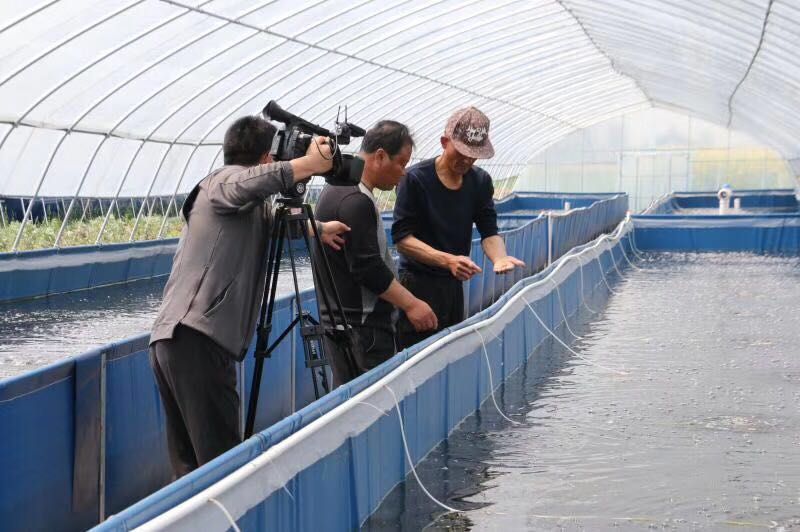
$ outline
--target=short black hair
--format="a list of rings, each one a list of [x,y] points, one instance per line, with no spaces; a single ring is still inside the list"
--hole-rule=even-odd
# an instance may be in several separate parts
[[[415,146],[413,138],[407,126],[401,123],[389,119],[380,121],[367,131],[362,141],[361,148],[362,152],[371,154],[382,148],[391,157],[397,155],[404,147],[409,145],[413,148]]]
[[[270,151],[273,139],[277,129],[268,121],[257,116],[246,116],[238,119],[229,127],[225,134],[223,146],[224,164],[231,165],[252,166],[258,164],[262,156]]]

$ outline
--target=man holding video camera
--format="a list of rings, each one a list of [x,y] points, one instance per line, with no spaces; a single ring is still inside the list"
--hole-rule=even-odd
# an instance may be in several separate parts
[[[360,156],[365,162],[360,184],[348,187],[326,185],[319,198],[316,208],[317,220],[341,220],[351,228],[340,251],[327,252],[336,288],[339,294],[348,324],[353,327],[356,345],[352,349],[354,361],[349,361],[343,348],[326,335],[325,350],[332,369],[334,387],[347,382],[385,361],[396,353],[395,330],[396,308],[402,309],[415,331],[434,330],[437,326],[437,318],[428,304],[414,296],[395,279],[394,261],[389,251],[382,219],[373,194],[374,189],[392,190],[404,175],[414,145],[412,137],[406,125],[385,119],[366,132],[363,139]],[[324,290],[332,301],[335,295],[330,287],[317,285],[317,292]],[[321,302],[323,323],[326,324],[327,313]],[[317,297],[322,302],[325,298]]]
[[[239,426],[239,397],[237,392],[235,362],[242,360],[252,339],[263,291],[271,213],[270,196],[286,191],[296,183],[331,169],[332,154],[328,138],[315,138],[305,155],[289,161],[274,162],[269,152],[277,129],[263,118],[248,116],[236,120],[226,132],[223,145],[224,165],[201,180],[189,194],[181,210],[185,221],[169,279],[165,286],[163,300],[150,337],[150,360],[165,410],[170,461],[177,479],[241,442]],[[340,234],[348,230],[344,224],[332,221],[319,227],[324,242],[336,249],[343,241]]]
[[[491,175],[474,164],[477,159],[492,158],[494,150],[489,138],[489,118],[474,106],[456,111],[449,119],[440,142],[444,152],[436,158],[425,160],[409,168],[406,178],[397,189],[392,236],[400,255],[400,277],[402,284],[416,296],[429,303],[438,317],[440,330],[464,320],[463,283],[482,269],[470,259],[473,222],[478,228],[484,253],[493,263],[495,273],[502,274],[524,265],[522,261],[507,254],[503,239],[498,234]],[[407,316],[401,316],[398,322],[398,341],[400,350],[431,336],[432,332],[420,333]]]

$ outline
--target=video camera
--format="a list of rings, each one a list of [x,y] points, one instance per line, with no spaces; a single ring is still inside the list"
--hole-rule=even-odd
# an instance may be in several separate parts
[[[281,108],[275,101],[271,99],[262,112],[264,118],[285,124],[285,128],[276,132],[271,152],[275,161],[288,161],[305,155],[313,139],[313,135],[325,136],[331,139],[333,165],[330,171],[321,175],[329,184],[337,186],[354,186],[359,184],[364,166],[364,160],[354,155],[342,153],[338,146],[349,144],[352,137],[363,137],[366,133],[364,129],[348,122],[345,111],[344,121],[340,122],[338,114],[334,133],[322,127],[311,123]],[[306,180],[295,184],[285,195],[296,198],[302,197],[306,190]]]

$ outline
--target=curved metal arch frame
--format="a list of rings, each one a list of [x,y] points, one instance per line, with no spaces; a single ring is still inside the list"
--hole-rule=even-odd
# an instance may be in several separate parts
[[[322,51],[327,52],[322,55],[326,55],[329,53],[333,53],[339,55],[343,55],[338,52],[334,51],[327,51],[323,48],[321,48],[312,44],[302,44],[306,47],[299,50],[293,55],[286,59],[293,59],[300,55],[301,53],[305,53],[309,48],[313,48],[315,47]],[[247,100],[244,104],[240,105],[240,108],[246,106],[255,96]],[[377,27],[375,28],[371,28],[369,33],[376,31],[381,27]],[[287,39],[286,42],[291,42],[300,43],[296,40]],[[354,58],[350,56],[344,56],[349,57],[364,62],[364,60],[359,58]],[[183,133],[177,135],[176,138],[179,138]],[[168,3],[177,4],[176,2],[170,2]],[[388,21],[384,26],[389,23]],[[168,0],[161,0],[166,1]]]
[[[443,90],[442,88],[437,88],[437,90],[432,90],[429,95],[422,99],[416,99],[414,108],[415,112],[423,111],[426,114],[430,114],[432,108],[422,106],[423,102],[430,100],[435,100],[440,97]],[[386,113],[386,110],[393,111],[398,108],[386,107],[394,102],[391,100],[388,101],[383,101],[383,112]],[[551,118],[536,111],[526,108],[525,107],[524,111],[547,119]],[[397,97],[394,100],[401,99],[406,93],[399,93]],[[491,78],[493,74],[489,73],[486,77]],[[453,105],[450,103],[444,103],[441,105]],[[563,123],[563,120],[558,121]],[[434,116],[432,119],[436,119]],[[567,124],[571,126],[573,124]]]
[[[173,2],[173,5],[177,5],[177,4]],[[173,144],[170,144],[170,148],[172,145]],[[308,30],[303,30],[306,31]]]
[[[118,122],[112,129],[105,133],[104,138],[96,149],[87,166],[81,179],[76,193],[70,203],[70,205],[54,242],[54,247],[58,247],[61,238],[67,222],[76,197],[77,197],[94,160],[101,147],[116,129],[119,125]],[[91,110],[105,100],[104,98],[99,101],[84,114],[79,117],[66,131],[64,137],[59,141],[50,157],[50,160],[38,182],[36,190],[33,197],[36,198],[47,176],[51,164],[63,142],[69,134]],[[12,251],[16,251],[21,237],[24,231],[26,221],[30,214],[26,212],[14,243],[12,247]],[[85,33],[97,27],[97,23],[86,28],[82,31],[70,37],[67,42],[79,37]],[[0,150],[14,128],[14,127],[12,126],[0,142]],[[28,109],[20,120],[21,120],[45,99],[41,99]],[[126,43],[125,46],[137,41],[150,33],[148,31],[134,39]],[[25,68],[32,66],[37,61],[33,61],[26,65]],[[107,217],[102,226],[101,235],[107,221]],[[67,83],[76,76],[72,76],[63,83]],[[139,4],[132,4],[127,7],[133,7]],[[108,17],[103,20],[107,20],[114,17]],[[57,89],[64,85],[60,84]],[[105,58],[102,58],[94,64]],[[31,206],[29,203],[29,212]],[[44,54],[43,57],[48,54]]]
[[[533,113],[533,114],[542,115],[548,118],[550,118],[549,116],[542,113],[537,110],[538,109],[523,108],[523,110]],[[492,71],[486,75],[481,77],[491,80],[496,79],[496,77]],[[534,71],[541,67],[541,65],[535,65],[530,68]],[[527,69],[520,72],[524,73],[523,74],[527,72]],[[565,120],[563,119],[557,120],[562,122]]]
[[[222,123],[218,122],[208,130],[201,140],[194,144],[192,151],[188,157],[177,183],[174,191],[168,203],[167,208],[163,214],[163,220],[157,238],[161,238],[169,213],[181,184],[187,168],[191,163],[194,153],[203,145],[206,138]],[[151,134],[153,134],[165,123],[181,110],[213,86],[244,67],[260,57],[261,56],[257,56],[247,61],[243,64],[233,69],[225,76],[219,79],[213,84],[204,88],[188,99],[175,109],[152,130]],[[276,65],[272,64],[267,69],[263,70],[243,83],[238,84],[236,88],[231,91],[211,105],[208,109],[212,109],[223,103],[234,94],[262,76],[268,74]],[[157,179],[163,164],[175,143],[173,142],[167,149],[162,158],[150,184],[147,195],[148,197]],[[198,123],[201,118],[207,113],[203,112],[188,124],[179,134],[174,137],[176,139],[180,138],[184,133]],[[144,204],[138,215],[128,241],[133,241],[144,209]],[[336,17],[331,17],[328,19],[323,19],[303,31],[307,31],[327,22]],[[268,53],[287,43],[288,41],[277,43],[271,48],[266,52]],[[307,66],[308,63],[289,72],[286,76],[277,79],[276,83],[287,77],[303,66]],[[239,16],[246,16],[265,7],[261,6]],[[293,58],[308,50],[306,48],[298,51],[291,57]],[[327,55],[323,53],[309,62],[313,62]],[[242,39],[236,43],[225,50],[228,50],[241,43]],[[102,228],[97,238],[99,243],[103,230]],[[119,186],[119,190],[123,185],[124,181],[128,174],[126,173],[123,181]],[[104,221],[103,227],[105,227],[108,217]],[[254,35],[258,34],[258,32],[244,39],[248,39]],[[212,164],[216,159],[218,157],[213,157]],[[231,114],[222,120],[227,120]],[[130,170],[130,164],[128,170]]]
[[[73,129],[90,113],[115,93],[151,69],[196,43],[203,38],[224,28],[227,24],[222,24],[197,37],[191,39],[128,78],[95,102],[76,119],[72,126]],[[153,98],[192,72],[216,58],[217,54],[208,57],[181,75],[162,86],[145,99],[141,100],[114,124],[92,156],[91,161],[93,162],[107,139],[134,113]],[[139,147],[134,155],[121,179],[114,197],[115,202],[139,153],[145,145],[165,122],[180,110],[180,106],[152,129],[150,134],[143,138]],[[54,247],[58,247],[64,230],[69,219],[69,214],[91,168],[91,164],[86,167],[55,240]],[[102,235],[108,222],[111,208],[106,215],[96,238],[95,244],[100,244],[102,240]],[[258,32],[238,40],[224,49],[222,53],[232,49],[258,34]],[[137,224],[143,212],[145,205],[154,184],[154,181],[149,187],[144,201],[137,217]],[[244,16],[269,4],[273,0],[267,0],[267,2],[245,13]],[[275,47],[269,49],[267,53],[276,48],[282,43],[278,43]],[[174,145],[177,139],[173,139],[170,147]],[[206,0],[202,6],[214,0]],[[187,9],[181,16],[192,11]],[[44,180],[46,173],[41,179]]]
[[[249,104],[250,100],[236,108],[211,127],[207,131],[196,145],[187,160],[169,203],[168,204],[167,210],[164,214],[164,218],[157,238],[161,238],[165,226],[169,211],[173,203],[175,197],[185,175],[186,170],[191,162],[192,156],[203,143],[206,138],[218,127],[240,109]],[[290,76],[296,71],[308,65],[307,64],[296,67],[277,79],[272,83],[266,87],[260,88],[260,92]],[[203,115],[203,113],[193,121],[180,133],[175,137],[178,138],[186,131],[195,125]],[[314,62],[336,52],[328,52],[318,56],[309,62]],[[168,156],[169,148],[163,158],[158,170],[153,179],[153,184],[157,177],[164,159]],[[138,216],[131,234],[131,240],[134,237],[138,223]],[[306,51],[310,46],[305,49],[300,49],[293,57],[298,56]],[[376,31],[381,28],[370,28],[370,33]],[[230,96],[228,95],[219,100],[220,103],[225,100]],[[231,93],[238,92],[242,87],[240,86]],[[212,164],[218,157],[218,155],[212,159]],[[308,31],[313,28],[308,28],[303,31]],[[297,87],[296,85],[290,89],[291,90]],[[210,107],[215,107],[218,103]],[[304,80],[299,83],[306,82]]]
[[[399,69],[386,65],[376,63],[372,60],[359,57],[350,53],[345,53],[341,51],[317,46],[312,43],[307,43],[297,39],[274,32],[264,31],[273,35],[291,40],[300,44],[304,44],[311,47],[316,47],[340,55],[344,55],[365,63],[376,64],[383,68],[396,71],[402,74],[409,75],[418,75],[411,72],[403,71]],[[173,0],[161,0],[161,1],[187,8],[192,7]],[[198,9],[197,11],[203,13],[220,18],[224,20],[229,20],[222,16],[208,11]],[[450,84],[435,79],[425,78],[437,84],[446,85]],[[486,98],[492,100],[497,99],[490,96],[477,94],[474,96]],[[458,87],[452,87],[469,93],[469,90]],[[465,5],[460,5],[455,9],[462,9]],[[387,35],[383,35],[380,40],[386,39]],[[475,3],[481,0],[471,0],[471,3]],[[394,33],[396,34],[402,32],[402,29]],[[558,117],[551,117],[556,121]],[[251,27],[245,24],[241,24],[246,27]],[[431,7],[428,4],[425,8]],[[441,1],[435,3],[440,3]]]
[[[245,105],[246,105],[246,104],[245,103]]]
[[[620,106],[610,115],[615,116],[618,110],[640,106],[648,102],[641,102],[631,96],[636,95],[636,89],[642,91],[635,79],[618,69],[618,63],[610,62],[606,67],[619,73],[620,86],[616,87],[611,83],[597,87],[587,92],[583,91],[584,86],[590,85],[588,79],[595,70],[590,61],[584,66],[586,79],[578,84],[560,84],[561,79],[548,77],[545,87],[553,87],[553,89],[573,89],[573,97],[561,98],[561,101],[546,100],[543,104],[555,104],[556,112],[547,113],[535,122],[531,123],[527,116],[518,116],[520,111],[525,111],[525,115],[538,114],[540,110],[535,107],[528,109],[517,109],[516,116],[510,111],[506,111],[499,115],[508,120],[509,128],[514,130],[518,133],[527,131],[539,124],[543,126],[545,130],[552,128],[551,132],[543,131],[538,138],[544,140],[552,137],[552,133],[558,135],[563,135],[563,131],[594,122],[600,114],[600,109],[596,109],[595,103],[608,106]],[[793,110],[791,103],[783,100],[770,103],[766,110],[755,109],[752,99],[754,95],[768,95],[764,81],[748,78],[749,69],[738,81],[737,87],[731,95],[730,101],[736,100],[736,118],[731,108],[729,121],[746,124],[747,129],[755,128],[772,142],[781,145],[782,151],[790,155],[792,150],[797,151],[796,142],[792,144],[792,138],[798,128],[787,118]],[[456,86],[458,82],[448,83],[405,69],[396,69],[391,66],[378,64],[376,58],[393,54],[395,61],[412,56],[420,50],[416,49],[409,50],[397,59],[397,48],[393,48],[369,59],[358,57],[358,52],[354,54],[346,54],[337,49],[328,50],[320,55],[319,59],[335,54],[341,56],[340,62],[349,58],[356,61],[352,69],[361,68],[365,65],[374,65],[376,69],[367,69],[362,73],[363,79],[376,74],[380,77],[380,84],[372,84],[370,90],[372,94],[379,94],[394,83],[401,81],[405,96],[430,83],[434,85],[422,93],[425,99],[418,99],[413,102],[411,109],[416,113],[438,109],[435,99],[453,91],[462,91],[466,89]],[[521,97],[524,90],[522,82],[513,83],[509,76],[498,77],[496,73],[524,62],[525,54],[520,54],[516,60],[512,54],[511,58],[499,65],[495,65],[493,70],[483,73],[486,80],[481,84],[471,86],[467,93],[474,92],[473,97],[478,98],[487,105],[494,106],[489,108],[497,110],[512,103],[499,98],[495,95],[476,94],[481,90],[485,90],[487,84],[501,84],[508,95],[506,99],[514,101]],[[786,46],[786,39],[774,39],[770,42],[768,34],[763,53],[751,59],[750,66],[755,73],[763,68],[775,79],[782,79],[788,82],[796,82],[798,78],[787,75],[785,71],[772,65],[779,61],[785,63],[794,64],[790,56],[782,56],[774,50],[783,50]],[[729,66],[740,66],[739,57],[730,53],[724,42],[741,43],[735,39],[736,34],[749,27],[748,22],[755,17],[753,12],[728,6],[733,16],[729,16],[729,20],[736,20],[731,26],[738,26],[729,32],[720,31],[722,45],[718,44],[713,48],[712,55],[718,63],[724,65],[726,60],[730,60]],[[613,12],[606,16],[602,29],[588,24],[584,30],[588,29],[587,36],[590,42],[586,47],[587,50],[593,50],[598,53],[598,57],[610,57],[605,50],[599,48],[597,43],[592,40],[592,36],[599,35],[603,38],[613,38],[623,34],[622,29],[629,35],[639,29],[629,25],[624,28],[619,27],[625,19],[618,17],[619,22],[612,19]],[[171,141],[162,141],[168,146],[162,159],[162,164],[175,145],[192,147],[192,154],[188,158],[184,167],[184,172],[191,162],[193,155],[200,146],[214,144],[204,142],[213,130],[208,130],[202,139],[197,142],[187,142],[181,140],[182,135],[191,128],[186,126],[182,132],[174,136]],[[114,51],[124,48],[128,44],[122,44],[113,50],[85,65],[79,72],[75,73],[38,99],[25,116],[71,80],[76,78],[84,72],[112,55]],[[301,41],[302,34],[317,26],[312,24],[293,36],[287,36],[265,30],[258,29],[255,34],[265,33],[286,41],[275,44],[272,50],[287,42],[294,42],[298,44],[325,49],[317,45],[332,37],[333,33],[316,40],[315,43],[307,44]],[[37,184],[35,198],[38,194],[49,170],[50,166],[72,130],[78,132],[77,125],[91,112],[91,108],[70,128],[63,129],[64,133],[51,153],[46,168]],[[195,6],[187,6],[178,2],[167,0],[161,0],[165,3],[178,7],[182,7],[187,11],[171,16],[176,19],[190,11],[216,17],[226,22],[222,25],[235,24],[244,27],[251,27],[246,24],[228,19],[212,12]],[[112,129],[105,132],[89,132],[105,136],[98,146],[86,166],[84,174],[75,196],[79,195],[83,182],[88,174],[102,146],[109,138],[113,137],[117,127],[131,115],[129,114]],[[673,1],[667,1],[664,8],[672,16],[679,16],[688,12],[699,14],[705,13],[701,8],[685,3],[681,4]],[[83,33],[96,27],[106,20],[137,6],[141,2],[135,1],[125,5],[115,13],[95,22],[83,30],[66,37],[67,42],[72,41]],[[576,18],[577,24],[583,27],[583,23],[575,16],[571,7],[566,7],[571,4],[577,7],[575,11],[580,12],[588,4],[580,0],[563,0],[556,3],[570,15]],[[56,2],[53,1],[37,8],[6,25],[3,29],[7,29],[45,10]],[[656,47],[648,47],[648,40],[643,37],[649,37],[649,42],[653,41],[654,31],[656,35],[667,36],[656,29],[645,34],[642,30],[637,35],[635,40],[652,51],[658,50]],[[436,61],[447,63],[448,59],[447,54],[442,50],[432,50],[430,55]],[[0,143],[0,149],[14,129],[25,119],[23,115],[13,122]],[[629,0],[618,4],[635,5],[638,10],[653,10],[642,2],[634,0]],[[133,42],[165,25],[169,22],[163,22],[139,34],[139,37],[134,37],[128,41]],[[615,77],[608,75],[604,68],[603,61],[598,61],[596,72],[612,82]],[[535,95],[546,92],[546,88],[537,87],[537,92],[533,94],[528,94],[530,100],[542,105],[542,100]],[[499,51],[494,54],[488,52],[483,55],[484,59],[489,59],[505,52],[502,48],[503,44],[498,44]],[[553,40],[553,47],[563,44],[570,37],[566,34],[562,37],[558,37]],[[347,10],[341,10],[328,17],[326,21],[334,20],[344,15]],[[29,62],[23,69],[35,63],[53,51],[50,50]],[[180,109],[188,107],[198,96],[182,101]],[[429,121],[425,123],[424,131],[430,131],[435,117],[430,115]],[[143,142],[162,142],[151,135],[139,140]],[[561,14],[550,15],[554,19],[553,24],[559,24],[558,19],[565,18]],[[447,40],[447,35],[443,35],[437,39],[433,43],[441,43]],[[338,87],[331,95],[344,93],[344,87]],[[398,104],[388,109],[409,109],[404,105]],[[330,108],[326,109],[318,101],[313,105],[324,108],[319,114],[327,112]],[[465,5],[459,5],[447,12],[454,12],[463,9]],[[0,83],[4,83],[16,76],[20,72],[15,72]],[[140,108],[147,102],[139,101],[132,112]],[[724,25],[726,21],[721,19],[715,19],[714,24]],[[672,62],[677,66],[687,70],[687,64]],[[509,43],[509,39],[498,38],[498,43]],[[368,32],[357,35],[356,39],[363,39]],[[520,44],[514,47],[512,43],[511,48],[522,49],[525,44]],[[373,108],[368,116],[373,116],[379,111]],[[465,12],[466,19],[470,19],[476,16]],[[200,119],[211,113],[202,113],[194,122]],[[393,104],[401,98],[395,97],[388,102]],[[157,169],[150,191],[158,176],[159,171]],[[237,110],[250,104],[250,99],[244,104],[239,106]],[[670,105],[671,102],[656,101],[658,105],[665,104]],[[519,13],[527,11],[531,13],[536,13],[536,8],[529,10],[523,10]],[[220,100],[218,105],[223,106],[228,104],[224,100]],[[196,70],[199,66],[186,71],[186,75]],[[118,191],[124,186],[125,177],[120,183]],[[572,110],[576,113],[570,118],[567,112]],[[293,58],[308,48],[304,48],[291,57]],[[358,6],[366,6],[370,2],[364,1]],[[294,12],[285,18],[291,18],[298,13]],[[609,33],[603,33],[603,29],[614,30]],[[432,31],[425,34],[426,37],[437,32]],[[541,60],[541,55],[536,55],[536,61]],[[399,75],[399,80],[393,80],[394,75]],[[474,81],[474,76],[469,76],[468,81]],[[696,114],[697,110],[689,108],[688,110]],[[274,28],[280,21],[269,25]],[[642,93],[645,100],[649,101],[649,97]],[[452,59],[449,64],[452,64],[459,59]],[[212,159],[212,166],[216,160],[218,156]],[[136,158],[136,154],[131,161],[131,166]],[[516,4],[513,0],[506,5]],[[731,81],[737,81],[737,78],[731,77]],[[178,181],[179,188],[183,175]],[[536,70],[532,67],[527,73]],[[748,96],[739,99],[738,95]],[[509,17],[497,17],[502,20]],[[553,74],[552,70],[548,70],[548,74]],[[542,20],[550,18],[546,15]],[[381,69],[388,70],[384,74]],[[548,111],[552,111],[553,107],[549,107]],[[370,43],[363,45],[368,48]],[[784,21],[778,19],[778,24]],[[117,91],[112,91],[107,97]],[[548,124],[548,119],[554,123]],[[562,127],[565,123],[569,127]],[[674,93],[680,97],[679,92]],[[434,141],[429,139],[429,144]],[[171,115],[177,114],[178,110]]]
[[[355,59],[362,62],[361,64],[354,68],[364,66],[364,64],[376,64],[371,62],[364,62],[362,59],[349,56],[343,58],[343,60],[347,58]],[[391,21],[389,21],[380,26],[371,28],[368,33],[374,32],[391,23]],[[386,69],[379,65],[375,65],[376,69],[370,71],[363,76],[365,76],[380,70],[382,68]],[[391,71],[386,75],[391,75],[392,72],[397,73],[397,71]],[[311,121],[316,121],[319,119],[316,117]],[[248,102],[242,105],[243,106],[248,105]],[[407,73],[405,74],[411,76],[412,74]],[[430,7],[429,5],[425,8]],[[337,53],[336,51],[332,53]],[[219,156],[219,151],[217,156]]]
[[[431,62],[427,60],[436,55],[440,55],[443,56],[442,59],[446,59],[448,55],[443,53],[439,51],[435,51],[427,55],[424,55],[418,58],[417,57],[417,61],[427,63],[425,64],[430,66]],[[323,114],[331,111],[333,107],[328,107],[313,117],[311,120],[313,122],[320,120]],[[416,77],[410,73],[403,77],[409,78],[413,78],[408,81],[411,82],[417,81],[421,82],[426,82],[430,80],[420,77]],[[363,81],[363,77],[355,78],[351,80],[348,84],[343,87],[340,87],[339,90],[340,91],[347,87]],[[394,61],[413,55],[418,50],[413,49],[407,51],[398,58],[393,58]],[[395,71],[387,70],[382,78],[378,82],[386,78],[390,77],[396,73]],[[358,102],[362,101],[366,98],[362,92],[356,101]],[[395,50],[391,50],[377,56],[373,60],[377,59],[377,58],[390,53]],[[308,111],[308,109],[304,110],[299,113],[304,113]],[[461,50],[462,55],[467,51]],[[443,26],[444,27],[448,27],[450,24]],[[458,23],[463,24],[463,20]],[[331,95],[332,98],[335,95]],[[344,75],[348,74],[346,72]],[[373,93],[371,91],[370,95]]]
[[[61,0],[52,0],[48,3],[33,9],[2,27],[0,27],[0,34],[7,30],[23,22],[29,18],[33,16],[59,2]]]
[[[134,113],[153,98],[183,78],[219,56],[219,53],[225,53],[260,33],[255,32],[250,35],[236,41],[216,54],[210,56],[176,78],[163,85],[148,97],[140,101],[120,119],[114,125],[97,148],[91,159],[93,162],[108,137],[115,132],[118,127]],[[127,169],[120,182],[111,205],[112,207],[125,183],[129,172],[139,153],[146,143],[150,141],[160,127],[192,101],[225,78],[221,78],[213,84],[202,89],[171,112],[151,130],[150,134],[143,138],[139,147],[129,164]],[[156,65],[184,50],[199,41],[202,37],[192,39],[150,65],[143,69],[133,76],[129,78],[116,88],[97,101],[76,120],[72,127],[76,126],[93,110],[122,87],[125,86]],[[228,74],[229,75],[243,68],[260,57],[264,53],[268,53],[282,45],[287,41],[277,43],[266,51],[248,60]],[[145,206],[146,202],[155,183],[155,177],[150,186],[136,220],[132,234],[134,235]],[[91,163],[85,170],[69,208],[70,212],[91,167]],[[100,244],[102,240],[102,235],[108,222],[111,211],[109,207],[96,239],[96,244]],[[66,215],[53,245],[57,248],[69,217]],[[268,1],[243,13],[240,17],[246,16],[270,4],[273,0]],[[229,24],[222,24],[206,32],[203,37],[213,34]],[[164,157],[166,158],[172,146],[178,145],[177,137],[170,142]],[[193,10],[187,10],[179,16],[193,11]],[[42,178],[42,183],[46,175],[46,171]],[[207,0],[203,5],[213,0]]]
[[[515,108],[520,111],[538,115],[543,118],[559,122],[564,120],[550,115],[543,112],[496,98],[492,98],[481,95],[472,90],[465,90],[449,84],[444,86],[442,85],[431,87],[427,92],[426,100],[417,100],[415,103],[415,109],[419,106],[421,102],[438,96],[449,91],[454,91],[476,97],[482,100],[495,102]],[[419,78],[412,76],[405,76],[412,79],[405,81],[401,81],[400,89],[390,101],[399,99],[415,89],[411,86],[415,83],[428,83],[427,79]],[[361,95],[354,103],[359,103],[368,97],[383,90],[389,85],[397,82],[390,79],[386,85],[377,86],[365,95]],[[316,116],[322,116],[323,113],[331,111],[327,109],[321,112]],[[491,78],[491,74],[487,74],[482,77]],[[385,106],[387,102],[382,100],[382,106]],[[383,111],[385,115],[385,107],[382,107]],[[388,78],[388,75],[381,80]],[[405,92],[400,92],[400,90],[405,90]]]
[[[603,23],[591,28],[602,44],[604,39],[615,43],[614,49],[624,52],[619,56],[630,63],[632,56],[640,61],[657,54],[660,49],[652,44],[660,41],[652,37],[654,32],[661,36],[662,40],[671,36],[662,29],[643,26],[631,26],[626,18],[616,11],[581,0],[563,0],[562,3],[574,6],[577,16],[590,11],[603,11]],[[761,28],[769,12],[764,10],[765,4],[750,3],[753,9],[749,11],[727,4],[724,11],[728,18],[737,20],[737,28],[729,31],[730,25],[725,26],[726,21],[718,18],[715,22],[721,29],[717,36],[726,39],[723,43],[741,44],[741,40],[736,40],[743,27]],[[753,57],[748,60],[748,56],[742,57],[731,52],[728,46],[716,44],[707,53],[718,62],[723,61],[741,74],[724,78],[731,84],[731,93],[737,84],[745,86],[748,80],[747,69],[748,62],[756,69],[764,55],[756,53],[759,39],[759,30],[754,29],[749,36],[756,48],[752,53]],[[726,128],[726,118],[731,123],[736,122],[732,106],[728,109],[727,116],[713,116],[694,105],[676,103],[655,98],[660,106],[684,108],[688,113],[704,117]],[[707,11],[715,11],[713,7],[705,11],[700,11],[686,3],[678,5],[673,1],[666,1],[663,5],[672,9],[673,16],[680,17],[681,13],[692,12],[698,16],[705,15]],[[691,35],[682,35],[683,49],[691,47],[686,42],[694,43],[693,52],[701,52],[708,47],[708,42]],[[787,131],[783,127],[777,128],[762,128],[756,133],[770,143],[775,144],[779,135],[776,130]],[[689,64],[667,58],[674,67],[682,71],[694,71],[705,76],[709,75],[707,71],[701,71]],[[642,12],[655,12],[655,7],[633,0],[617,3],[621,6],[633,5]],[[770,18],[769,24],[781,24],[780,14]],[[770,33],[761,36],[765,41],[765,49],[769,48]],[[793,152],[783,145],[781,150],[789,158]],[[631,47],[629,42],[632,35],[638,43],[638,47]],[[779,11],[784,4],[775,4],[775,11]],[[714,72],[713,76],[718,79],[723,72]],[[783,57],[790,58],[792,54],[784,52]],[[739,110],[746,104],[736,103]],[[724,102],[720,102],[721,106],[728,102],[727,94]],[[702,90],[708,90],[708,86],[701,86]],[[782,69],[771,69],[772,73]],[[720,7],[715,10],[723,12]]]
[[[435,110],[432,108],[423,108],[422,111],[426,114],[433,116],[435,116]],[[500,116],[492,119],[496,121],[502,120],[506,117],[504,116]],[[426,145],[421,145],[418,151],[425,152]],[[565,123],[566,125],[570,126],[570,128],[574,129],[577,127],[575,124]],[[436,139],[430,139],[426,142],[430,143],[434,143]],[[443,103],[440,105],[451,105],[448,103]],[[603,93],[608,95],[608,92]],[[433,120],[434,118],[430,119]]]
[[[132,0],[129,4],[82,29],[72,34],[49,48],[48,49],[0,80],[0,86],[2,86],[12,79],[52,53],[70,42],[96,28],[119,15],[145,2],[147,0]],[[14,25],[20,23],[22,19],[15,22]],[[7,26],[4,30],[13,26]]]

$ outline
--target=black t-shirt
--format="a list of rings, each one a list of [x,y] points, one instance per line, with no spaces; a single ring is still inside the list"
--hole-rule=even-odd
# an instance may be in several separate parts
[[[338,220],[352,228],[344,235],[345,243],[342,250],[336,251],[326,246],[325,251],[330,263],[334,282],[340,297],[349,325],[373,327],[393,332],[396,315],[393,305],[377,296],[386,291],[394,279],[394,262],[388,249],[385,230],[372,194],[363,184],[358,186],[337,186],[325,185],[315,208],[315,217],[322,222]],[[322,288],[328,294],[331,304],[335,305],[330,287],[317,285],[318,297]],[[316,263],[321,267],[319,251],[315,249],[314,254]],[[329,323],[327,312],[322,312],[322,322]],[[319,297],[321,311],[325,308],[324,299]]]
[[[435,159],[427,159],[409,168],[405,177],[398,186],[392,229],[392,238],[395,244],[407,236],[412,235],[434,248],[451,254],[469,256],[471,248],[472,226],[474,222],[483,240],[497,234],[497,217],[493,200],[493,185],[490,175],[481,168],[474,167],[464,175],[461,189],[451,191],[440,182],[435,169]],[[400,269],[440,276],[450,276],[450,271],[423,264],[401,254],[400,259]]]

